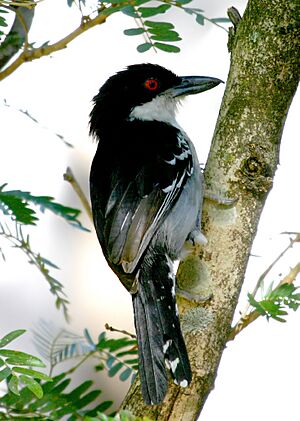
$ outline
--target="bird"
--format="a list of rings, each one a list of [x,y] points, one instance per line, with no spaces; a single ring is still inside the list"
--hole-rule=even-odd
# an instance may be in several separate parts
[[[180,76],[157,64],[144,63],[131,65],[109,77],[94,97],[89,123],[90,133],[98,143],[96,152],[91,165],[90,176],[90,194],[94,226],[105,258],[109,266],[132,296],[134,319],[138,345],[139,371],[143,399],[146,405],[160,405],[167,394],[170,374],[174,383],[181,387],[187,387],[192,379],[191,367],[180,324],[176,296],[174,264],[180,257],[186,242],[194,242],[201,237],[200,221],[203,197],[203,176],[194,146],[185,131],[181,128],[176,119],[178,105],[185,96],[209,90],[223,81],[217,78],[201,76]]]

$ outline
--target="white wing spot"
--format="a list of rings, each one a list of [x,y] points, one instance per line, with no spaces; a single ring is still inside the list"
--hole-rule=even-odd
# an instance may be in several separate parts
[[[176,184],[176,181],[178,180],[175,179],[170,186],[167,187],[161,190],[165,193],[168,193],[173,190]]]
[[[187,387],[188,385],[188,381],[187,380],[183,380],[180,382],[180,386],[183,387]]]
[[[176,158],[174,157],[173,159],[169,161],[167,160],[165,160],[165,162],[171,165],[175,165],[176,163]]]
[[[178,382],[175,378],[174,380],[174,384],[178,385],[182,387],[187,387],[188,385],[188,381],[184,379],[185,380],[182,380],[179,384]]]
[[[165,344],[163,346],[163,353],[165,354],[170,346],[171,346],[172,342],[172,340],[170,339],[168,340],[167,340]]]
[[[178,357],[175,360],[171,361],[169,361],[170,365],[170,368],[173,373],[174,374],[178,365],[180,361]]]

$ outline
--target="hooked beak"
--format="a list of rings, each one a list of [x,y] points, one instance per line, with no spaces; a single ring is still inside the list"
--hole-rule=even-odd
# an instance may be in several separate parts
[[[172,96],[174,98],[176,97],[188,95],[200,93],[215,87],[221,83],[225,83],[221,80],[216,78],[203,76],[189,76],[185,77],[181,77],[181,83],[167,90],[162,94],[167,94]]]

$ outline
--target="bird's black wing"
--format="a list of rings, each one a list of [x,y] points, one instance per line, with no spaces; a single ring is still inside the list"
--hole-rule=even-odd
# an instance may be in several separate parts
[[[123,270],[128,273],[133,272],[139,260],[157,229],[160,225],[178,197],[187,179],[193,173],[193,164],[191,151],[185,134],[176,128],[162,123],[149,123],[145,129],[145,121],[140,131],[138,121],[134,128],[132,122],[127,133],[124,128],[122,135],[131,141],[126,147],[120,141],[114,155],[113,163],[102,163],[103,178],[109,185],[106,189],[108,193],[98,202],[101,209],[95,209],[95,203],[93,207],[96,229],[103,231],[98,234],[108,260],[115,265],[122,265]],[[97,178],[94,174],[92,179],[101,178],[101,171],[95,166],[100,165],[98,153],[98,162],[93,162],[94,172],[98,171]],[[93,203],[93,190],[98,190],[91,185],[91,198]],[[101,154],[101,142],[99,146]]]

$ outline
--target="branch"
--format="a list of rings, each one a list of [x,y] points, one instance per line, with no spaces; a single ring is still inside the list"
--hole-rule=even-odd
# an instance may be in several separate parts
[[[66,168],[66,172],[63,176],[65,181],[69,182],[78,196],[90,220],[93,222],[93,217],[90,204],[79,184],[76,179],[70,167]]]
[[[105,329],[112,332],[117,332],[130,337],[134,339],[136,339],[136,335],[133,334],[125,330],[120,330],[115,328],[111,326],[107,323],[105,325]]]
[[[28,118],[35,123],[40,126],[40,128],[44,129],[48,131],[52,134],[59,138],[60,140],[64,142],[65,145],[73,149],[73,145],[65,139],[63,135],[50,129],[49,127],[42,125],[42,123],[27,110],[24,110],[20,108],[18,108],[12,105],[4,98],[3,103],[4,106],[8,108],[12,109],[24,115]]]
[[[106,20],[107,16],[100,13],[95,18],[91,19],[88,17],[83,17],[79,26],[72,32],[65,37],[53,44],[40,46],[42,47],[28,49],[22,52],[18,58],[5,69],[0,72],[0,81],[4,79],[11,74],[20,67],[23,63],[32,61],[51,54],[54,52],[61,50],[67,47],[68,44],[75,39],[80,35],[93,27],[97,25],[103,24]]]
[[[40,272],[48,283],[50,288],[50,292],[55,296],[57,309],[61,308],[64,314],[66,321],[70,320],[69,319],[68,306],[69,302],[63,289],[63,285],[50,274],[49,268],[59,269],[58,267],[48,260],[32,250],[28,235],[24,237],[22,229],[22,225],[16,222],[15,227],[15,234],[12,233],[7,225],[5,226],[0,223],[0,235],[7,240],[16,248],[21,250],[28,258],[29,263],[34,264]]]
[[[297,234],[296,238],[290,240],[290,242],[288,246],[284,248],[284,249],[278,256],[268,267],[259,277],[254,289],[253,290],[251,294],[254,298],[256,296],[257,292],[262,285],[266,277],[273,268],[278,262],[286,253],[290,248],[292,248],[295,242],[299,242],[299,237]],[[248,311],[250,307],[250,303],[248,303],[245,310],[242,313],[241,320],[243,320],[247,315]],[[238,321],[237,324],[239,323]]]
[[[262,315],[256,310],[252,310],[249,314],[244,314],[232,329],[229,335],[228,340],[229,341],[234,340],[236,336],[250,324]],[[297,277],[300,272],[300,263],[298,263],[295,267],[290,269],[289,273],[279,282],[278,286],[285,284],[291,284],[295,281]]]

